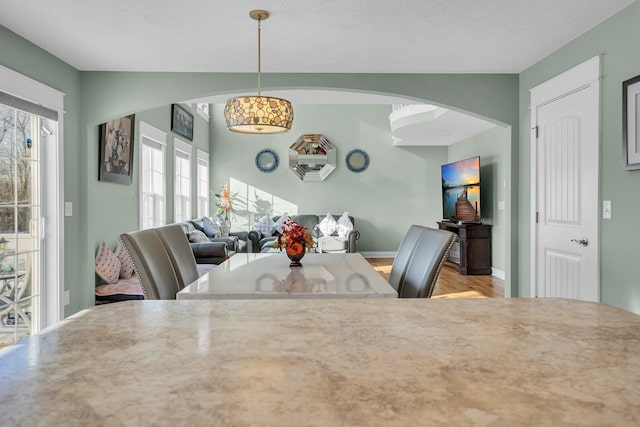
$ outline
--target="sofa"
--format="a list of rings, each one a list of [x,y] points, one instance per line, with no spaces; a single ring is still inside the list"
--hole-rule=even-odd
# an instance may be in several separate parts
[[[304,225],[307,229],[317,241],[320,249],[324,246],[322,235],[318,227],[321,221],[325,218],[326,214],[321,215],[311,214],[303,214],[299,215],[291,215],[290,218],[299,225]],[[268,252],[272,250],[277,239],[278,234],[274,231],[273,235],[267,235],[255,230],[248,231],[248,238],[252,243],[252,252],[258,253],[263,252]],[[354,228],[346,236],[342,252],[353,253],[357,252],[357,242],[360,237],[360,232],[355,229],[355,220],[352,216],[348,216]],[[342,215],[330,215],[337,221]],[[275,223],[280,217],[272,217]],[[330,250],[325,252],[332,252]],[[338,240],[337,236],[335,239]]]
[[[257,247],[258,240],[251,242],[249,232],[245,231],[235,232],[231,232],[229,236],[225,237],[218,237],[207,235],[205,229],[202,219],[194,219],[178,223],[182,228],[190,243],[198,264],[218,264],[225,260],[219,257],[225,256],[216,245],[212,245],[209,243],[223,243],[226,245],[228,258],[236,253],[244,253],[252,251],[252,247]],[[194,231],[199,231],[204,234],[209,241],[198,241],[198,239],[194,239]],[[255,239],[257,236],[251,236]]]

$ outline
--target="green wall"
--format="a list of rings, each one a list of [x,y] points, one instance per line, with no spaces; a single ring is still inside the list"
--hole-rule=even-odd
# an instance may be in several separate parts
[[[288,133],[273,135],[249,135],[230,132],[226,129],[223,114],[224,105],[214,105],[212,142],[213,188],[219,188],[220,184],[233,178],[297,205],[299,213],[340,214],[347,210],[355,219],[356,229],[362,232],[357,251],[395,251],[411,223],[435,227],[435,221],[441,219],[440,165],[447,162],[447,147],[393,147],[388,117],[391,110],[390,105],[296,105],[293,127]],[[318,133],[328,138],[337,148],[337,167],[323,182],[303,182],[288,168],[288,147],[303,134]],[[273,150],[279,155],[280,165],[273,173],[262,173],[255,167],[255,155],[265,147]],[[355,147],[366,151],[370,159],[369,167],[361,173],[350,172],[345,164],[345,155]]]
[[[64,224],[65,241],[64,248],[64,288],[70,291],[70,304],[65,307],[65,315],[70,315],[86,307],[86,299],[82,294],[87,284],[93,286],[93,276],[87,274],[83,269],[79,269],[77,261],[87,249],[80,237],[86,234],[87,218],[84,212],[86,205],[86,170],[85,166],[86,150],[79,137],[80,91],[80,73],[69,65],[16,35],[0,25],[0,65],[8,68],[58,90],[64,93],[63,148],[62,158],[64,163],[64,200],[73,203],[73,216],[65,217]]]
[[[140,159],[139,123],[142,121],[166,133],[165,161],[166,187],[167,202],[165,215],[168,223],[173,222],[173,188],[174,164],[173,160],[174,138],[178,138],[194,147],[192,151],[192,172],[196,167],[196,147],[209,153],[209,123],[196,112],[195,104],[191,107],[183,103],[184,107],[194,115],[194,130],[193,141],[189,141],[171,132],[171,105],[156,108],[136,113],[136,117],[133,182],[130,186],[100,181],[94,178],[92,187],[93,201],[88,207],[88,217],[93,225],[88,232],[92,239],[87,242],[89,248],[95,249],[100,240],[107,242],[114,249],[116,245],[117,238],[121,233],[139,229],[139,197],[140,175],[139,169]],[[88,149],[90,156],[98,157],[97,127],[95,133],[96,144],[92,144]],[[194,178],[192,182],[192,212],[196,212],[196,204],[195,195],[196,183]],[[87,167],[94,177],[98,177],[98,163],[94,162]]]
[[[398,95],[443,105],[512,127],[511,136],[513,142],[518,129],[517,98],[517,75],[480,75],[354,74],[268,74],[263,77],[263,88],[326,89]],[[255,91],[255,74],[193,73],[138,73],[84,72],[81,75],[82,103],[81,129],[89,147],[87,161],[93,169],[97,143],[96,125],[108,119],[185,99],[193,99],[202,96],[246,91],[250,93]],[[102,233],[100,223],[114,223],[113,214],[107,209],[89,209],[90,226],[86,236],[86,246],[94,248],[98,241],[109,237]],[[517,252],[513,251],[513,238],[507,242],[506,279],[508,283],[505,295],[516,295]],[[507,228],[513,231],[517,224],[517,209],[511,202],[517,183],[517,176],[507,183]],[[219,159],[212,146],[212,188],[216,189],[229,174],[218,171],[226,162],[233,161],[231,157]],[[99,195],[98,183],[91,170],[88,181],[88,205],[91,206]],[[321,120],[297,130],[296,133],[322,131],[324,125]],[[277,136],[262,136],[261,141],[276,146],[287,146],[293,141],[275,143]],[[304,123],[306,106],[294,106],[297,115],[294,123]],[[86,275],[92,275],[93,254],[88,252],[81,265],[88,265]],[[258,151],[251,150],[250,157],[234,174],[246,168],[254,168],[252,159]],[[362,241],[361,250],[380,250],[375,242]],[[364,226],[363,233],[368,232],[365,216],[349,211],[358,217],[358,226]],[[412,179],[416,171],[394,170],[406,180]],[[137,215],[137,208],[120,206],[123,215]],[[517,156],[517,145],[512,143],[506,149],[507,157]],[[222,126],[220,116],[214,112],[217,117],[212,125],[216,133]],[[424,194],[404,193],[403,199],[422,198]],[[352,195],[363,203],[370,199],[366,193]],[[388,209],[383,200],[379,200],[379,210]],[[404,187],[400,185],[395,189],[401,193]],[[228,133],[224,138],[235,138]],[[400,235],[393,240],[400,242]],[[507,174],[511,174],[509,162]],[[100,103],[91,102],[100,98]],[[315,206],[307,205],[309,210]]]
[[[636,225],[640,210],[640,198],[637,190],[640,186],[640,171],[626,171],[622,169],[622,81],[640,74],[640,56],[637,51],[640,41],[640,3],[636,2],[592,30],[521,73],[520,78],[520,153],[519,163],[520,187],[520,231],[519,254],[520,258],[519,289],[520,295],[527,296],[530,292],[530,267],[529,263],[531,239],[529,227],[531,218],[530,191],[530,112],[528,108],[530,103],[529,89],[597,55],[602,55],[601,124],[601,159],[600,200],[612,200],[612,219],[601,220],[601,301],[636,312],[640,314],[640,275],[638,271],[638,242],[640,238],[640,228]]]
[[[66,93],[65,102],[64,166],[65,170],[65,199],[74,203],[74,216],[65,219],[65,288],[70,290],[71,302],[66,311],[67,316],[93,304],[94,271],[93,266],[96,246],[101,239],[113,243],[117,234],[137,227],[138,215],[137,189],[138,177],[134,171],[134,183],[128,186],[98,182],[98,124],[128,114],[136,113],[138,121],[149,110],[154,110],[178,101],[209,95],[255,91],[255,73],[240,74],[220,73],[158,73],[80,72],[5,29],[0,27],[0,64]],[[442,105],[512,127],[511,141],[507,156],[513,160],[517,158],[518,114],[518,75],[448,74],[263,74],[264,90],[291,89],[321,89],[396,95]],[[507,295],[513,294],[517,285],[517,254],[513,242],[517,235],[517,204],[511,204],[517,189],[517,175],[507,187],[507,226],[512,236],[507,248]],[[411,181],[416,172],[397,165],[387,176],[395,174]],[[402,198],[408,200],[424,197],[425,193],[405,193]],[[367,193],[355,194],[363,203],[371,197]],[[358,218],[359,224],[366,225],[366,216],[353,212]],[[212,158],[212,174],[217,174],[217,160]],[[377,243],[363,242],[363,248],[376,247]],[[379,211],[388,208],[383,200],[379,200]],[[362,232],[385,233],[372,227]],[[403,184],[394,188],[402,193]],[[412,150],[406,148],[408,159]],[[304,133],[312,130],[305,126]]]
[[[601,174],[601,199],[613,200],[613,219],[601,221],[601,293],[603,302],[640,312],[640,288],[635,270],[637,251],[635,246],[640,230],[634,224],[640,210],[640,200],[633,192],[640,182],[640,172],[621,170],[621,82],[640,73],[640,57],[636,53],[640,35],[640,3],[636,2],[621,12],[518,75],[330,74],[264,74],[264,89],[333,89],[405,96],[411,99],[430,102],[473,114],[511,127],[511,144],[505,149],[507,177],[505,223],[506,230],[505,259],[507,284],[506,295],[529,295],[530,195],[529,89],[599,54],[603,55]],[[48,85],[65,93],[64,165],[65,199],[74,203],[74,216],[65,218],[65,288],[71,291],[71,302],[66,311],[67,315],[91,305],[93,300],[93,257],[97,242],[131,228],[137,222],[137,199],[130,192],[136,185],[116,189],[97,181],[97,124],[127,114],[144,112],[182,100],[217,94],[255,91],[255,74],[201,73],[150,73],[80,72],[0,26],[0,64]],[[411,173],[403,170],[396,173],[412,178]],[[225,176],[214,168],[214,176]]]
[[[448,162],[460,160],[479,155],[481,166],[481,214],[483,223],[492,224],[492,267],[505,272],[505,254],[506,240],[508,236],[506,224],[506,210],[498,208],[498,202],[505,202],[507,197],[506,186],[506,180],[510,179],[506,173],[509,160],[505,149],[510,143],[510,129],[506,127],[497,127],[450,146],[448,150]]]

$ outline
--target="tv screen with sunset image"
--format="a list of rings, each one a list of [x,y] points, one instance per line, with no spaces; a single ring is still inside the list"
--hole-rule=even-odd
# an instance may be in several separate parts
[[[480,220],[480,156],[470,158],[443,165],[441,169],[443,204],[443,219],[458,220],[477,222]],[[468,202],[464,202],[465,197]]]

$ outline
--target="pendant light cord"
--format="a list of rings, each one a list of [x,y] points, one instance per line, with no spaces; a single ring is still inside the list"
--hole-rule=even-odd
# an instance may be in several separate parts
[[[258,97],[260,97],[261,93],[261,18],[258,18]]]

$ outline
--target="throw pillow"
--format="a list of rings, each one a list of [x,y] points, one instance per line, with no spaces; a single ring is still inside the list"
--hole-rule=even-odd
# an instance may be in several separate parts
[[[211,219],[207,217],[203,217],[203,226],[204,232],[208,238],[213,238],[217,237],[220,233],[220,230],[218,224],[214,223]]]
[[[339,237],[345,238],[353,229],[353,225],[349,217],[348,212],[344,212],[342,216],[338,219],[337,224],[337,232]]]
[[[120,269],[119,278],[123,279],[127,279],[133,276],[134,270],[134,266],[123,245],[119,242],[115,252],[116,256],[120,262]]]
[[[272,227],[273,231],[274,231],[279,234],[282,234],[282,228],[284,221],[285,221],[290,218],[286,211],[273,225]]]
[[[338,224],[331,214],[327,213],[326,217],[322,219],[322,221],[318,224],[318,228],[321,232],[323,236],[331,236],[336,230]]]
[[[107,283],[111,284],[117,282],[120,274],[121,265],[118,258],[103,240],[99,246],[96,256],[95,263],[95,271],[98,276]]]
[[[189,241],[192,243],[206,243],[210,242],[210,240],[207,236],[206,234],[201,231],[197,230],[190,232],[189,235]]]
[[[203,219],[198,219],[200,220],[195,219],[197,220],[191,220],[189,221],[193,226],[196,230],[198,230],[202,232],[204,232]]]
[[[273,233],[273,228],[274,222],[268,214],[260,218],[257,223],[255,223],[253,227],[256,231],[260,232],[262,236],[271,236]]]

